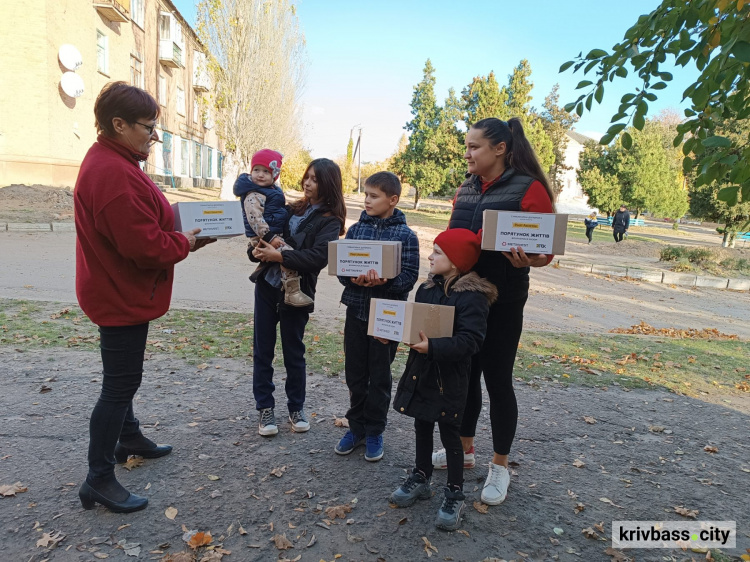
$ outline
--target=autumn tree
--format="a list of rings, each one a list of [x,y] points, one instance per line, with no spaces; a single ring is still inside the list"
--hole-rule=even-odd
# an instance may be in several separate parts
[[[602,147],[592,141],[587,142],[579,157],[580,168],[577,173],[582,189],[587,196],[589,205],[600,210],[610,216],[617,210],[623,201],[622,188],[617,174],[620,166],[620,155],[618,151],[609,147]]]
[[[568,144],[568,138],[567,134],[578,120],[578,116],[567,111],[559,105],[559,84],[555,84],[550,93],[545,99],[541,116],[544,129],[552,143],[554,160],[549,171],[549,177],[553,191],[557,195],[562,191],[565,172],[572,168],[566,165],[566,152]]]
[[[467,129],[476,122],[485,118],[494,117],[504,120],[509,119],[508,106],[508,95],[505,88],[501,89],[493,71],[487,76],[477,76],[462,90],[461,99],[463,106],[465,124]]]
[[[637,22],[625,32],[623,40],[613,46],[609,51],[597,48],[561,65],[560,72],[572,68],[592,77],[581,81],[576,88],[585,91],[565,108],[570,111],[575,110],[579,116],[592,109],[593,102],[601,103],[608,83],[634,72],[640,80],[638,88],[622,96],[619,109],[612,119],[613,124],[599,142],[607,145],[622,132],[622,146],[629,148],[633,139],[625,129],[630,123],[637,130],[643,130],[650,103],[657,100],[657,92],[668,87],[673,75],[662,68],[668,59],[680,67],[692,66],[700,72],[699,78],[684,90],[683,96],[691,102],[690,108],[685,110],[685,121],[675,126],[674,146],[682,145],[684,172],[695,169],[695,187],[713,184],[718,181],[722,186],[716,197],[731,206],[750,199],[750,140],[747,136],[733,139],[715,133],[719,122],[747,120],[750,116],[750,3],[745,0],[663,0],[655,10],[639,17]]]
[[[300,150],[299,111],[299,99],[304,73],[305,46],[295,7],[291,0],[200,0],[197,9],[197,30],[200,40],[207,49],[207,69],[213,85],[209,103],[215,108],[217,132],[225,141],[227,150],[242,169],[246,169],[254,152],[261,148],[269,147],[281,152],[288,158]]]

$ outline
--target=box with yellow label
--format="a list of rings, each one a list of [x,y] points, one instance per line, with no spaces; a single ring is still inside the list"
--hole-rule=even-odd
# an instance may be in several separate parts
[[[447,306],[386,299],[371,299],[368,326],[368,335],[390,340],[413,344],[421,342],[420,331],[424,332],[427,338],[452,337],[455,309],[451,306]]]
[[[181,202],[172,204],[175,216],[175,231],[183,232],[198,228],[203,229],[196,238],[220,238],[238,236],[245,233],[240,201],[201,201],[199,202]]]
[[[344,239],[329,242],[328,251],[329,275],[355,277],[365,274],[372,269],[376,271],[379,277],[385,279],[392,279],[400,274],[402,246],[400,241],[385,241],[351,240]]]
[[[482,250],[503,251],[510,251],[510,248],[522,248],[525,253],[563,255],[565,248],[568,218],[568,214],[537,213],[510,211],[484,210],[483,217]]]

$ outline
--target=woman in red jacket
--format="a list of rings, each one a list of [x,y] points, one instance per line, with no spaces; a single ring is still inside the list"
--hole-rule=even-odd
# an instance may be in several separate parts
[[[97,98],[94,108],[98,137],[82,162],[74,192],[76,237],[76,292],[81,309],[99,328],[103,371],[102,392],[90,417],[89,473],[78,494],[84,508],[91,509],[96,502],[115,512],[132,512],[146,507],[149,499],[132,494],[117,481],[114,474],[114,462],[124,462],[131,453],[153,459],[170,453],[172,446],[156,444],[141,434],[131,400],[140,386],[149,321],[161,316],[169,309],[175,264],[210,240],[195,240],[200,228],[184,233],[174,231],[174,214],[166,198],[139,166],[139,162],[146,160],[152,144],[159,140],[155,128],[160,108],[150,93],[122,82],[107,84]]]

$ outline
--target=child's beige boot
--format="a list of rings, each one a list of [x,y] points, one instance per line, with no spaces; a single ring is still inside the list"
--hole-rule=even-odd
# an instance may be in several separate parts
[[[303,292],[300,287],[300,279],[299,275],[291,276],[288,275],[282,280],[284,292],[284,303],[289,306],[298,307],[306,307],[314,304],[314,300]]]

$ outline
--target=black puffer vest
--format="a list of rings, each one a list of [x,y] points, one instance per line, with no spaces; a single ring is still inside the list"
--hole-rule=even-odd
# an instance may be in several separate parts
[[[462,184],[457,193],[448,228],[465,228],[477,232],[482,228],[484,210],[520,211],[522,201],[534,179],[528,176],[517,174],[514,169],[510,168],[482,194],[480,176],[472,175]],[[526,296],[528,292],[529,280],[529,268],[514,268],[501,252],[489,251],[482,251],[474,270],[482,277],[486,278],[498,288],[498,302],[510,302]]]

